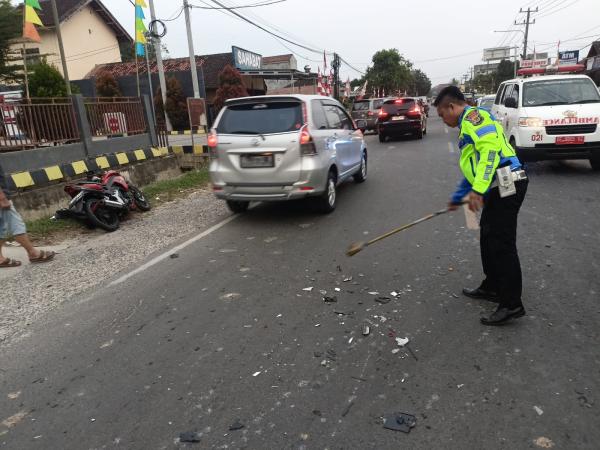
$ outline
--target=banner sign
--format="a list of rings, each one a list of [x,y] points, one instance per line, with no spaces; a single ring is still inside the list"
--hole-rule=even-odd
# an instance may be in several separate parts
[[[579,59],[579,50],[574,50],[576,51],[560,51],[559,54],[559,65],[568,65],[577,64],[577,63]]]
[[[547,67],[548,63],[547,59],[538,59],[534,60],[521,60],[521,63],[520,68],[528,69],[535,68],[543,68]]]
[[[262,56],[244,49],[234,46],[233,45],[232,50],[235,67],[240,70],[258,70],[262,68]]]

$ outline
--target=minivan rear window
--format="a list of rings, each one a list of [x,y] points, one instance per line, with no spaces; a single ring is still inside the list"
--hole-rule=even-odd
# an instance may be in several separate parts
[[[303,125],[303,119],[302,104],[298,102],[280,102],[267,102],[244,104],[227,106],[217,126],[217,132],[224,134],[257,134],[280,133],[298,131]]]
[[[394,113],[397,111],[411,108],[415,103],[414,99],[410,98],[411,99],[406,98],[402,99],[387,101],[383,104],[382,108],[385,112],[390,113]]]
[[[364,111],[369,110],[369,106],[370,102],[368,100],[366,101],[360,101],[354,102],[352,109],[354,111]]]

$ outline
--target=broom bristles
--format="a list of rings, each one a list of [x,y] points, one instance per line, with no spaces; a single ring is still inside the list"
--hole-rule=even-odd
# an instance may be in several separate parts
[[[346,253],[349,257],[353,256],[358,253],[364,248],[365,244],[363,242],[359,242],[351,245],[349,249],[348,249]]]

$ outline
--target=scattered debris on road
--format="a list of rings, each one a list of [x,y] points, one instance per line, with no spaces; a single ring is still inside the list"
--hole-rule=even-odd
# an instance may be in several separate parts
[[[327,303],[336,303],[337,301],[337,297],[333,296],[334,297],[324,296],[323,299],[324,302]]]
[[[536,406],[533,407],[536,412],[539,416],[543,415],[544,412],[543,411],[540,407]]]
[[[390,302],[392,298],[380,296],[375,299],[375,302],[382,304],[386,304]]]
[[[538,438],[534,440],[534,444],[538,447],[547,449],[549,448],[553,448],[554,446],[554,442],[548,438],[546,437],[538,437]]]
[[[343,280],[343,282],[349,282],[353,280],[353,277],[351,276],[347,277],[346,276]]]
[[[241,423],[239,419],[238,418],[231,426],[230,424],[229,430],[232,431],[236,431],[245,428],[245,425]]]
[[[411,429],[416,426],[416,416],[404,413],[394,413],[384,417],[384,422],[383,426],[384,428],[396,431],[401,431],[405,433],[409,433]]]
[[[171,259],[175,259],[179,258],[179,254],[178,253],[174,253],[170,255],[170,257]]]
[[[341,416],[344,417],[349,413],[354,404],[354,403],[352,400],[347,406],[343,412],[342,412]]]
[[[395,338],[397,345],[401,346],[399,347],[403,347],[410,342],[408,338],[402,338],[396,337],[398,338]]]
[[[303,291],[310,292],[313,290],[313,287],[306,287],[308,288],[304,288]]]
[[[254,375],[251,376],[256,377],[261,374],[261,371],[258,371],[252,374]]]
[[[370,333],[370,329],[369,325],[364,324],[362,330],[362,335],[364,336],[368,336]]]
[[[200,441],[201,436],[199,433],[195,432],[181,432],[179,438],[180,442],[193,443],[201,442]]]

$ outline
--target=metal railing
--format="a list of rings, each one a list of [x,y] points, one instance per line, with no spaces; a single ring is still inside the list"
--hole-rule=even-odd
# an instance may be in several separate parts
[[[169,134],[164,124],[160,124],[156,126],[156,131],[159,147],[167,147],[169,144]]]
[[[125,97],[123,98],[85,98],[84,100],[87,117],[89,123],[92,136],[97,137],[109,137],[142,134],[147,132],[147,126],[144,113],[144,109],[140,98]]]
[[[30,98],[12,102],[0,103],[0,151],[11,151],[31,148],[52,146],[80,141],[80,135],[71,98]]]

